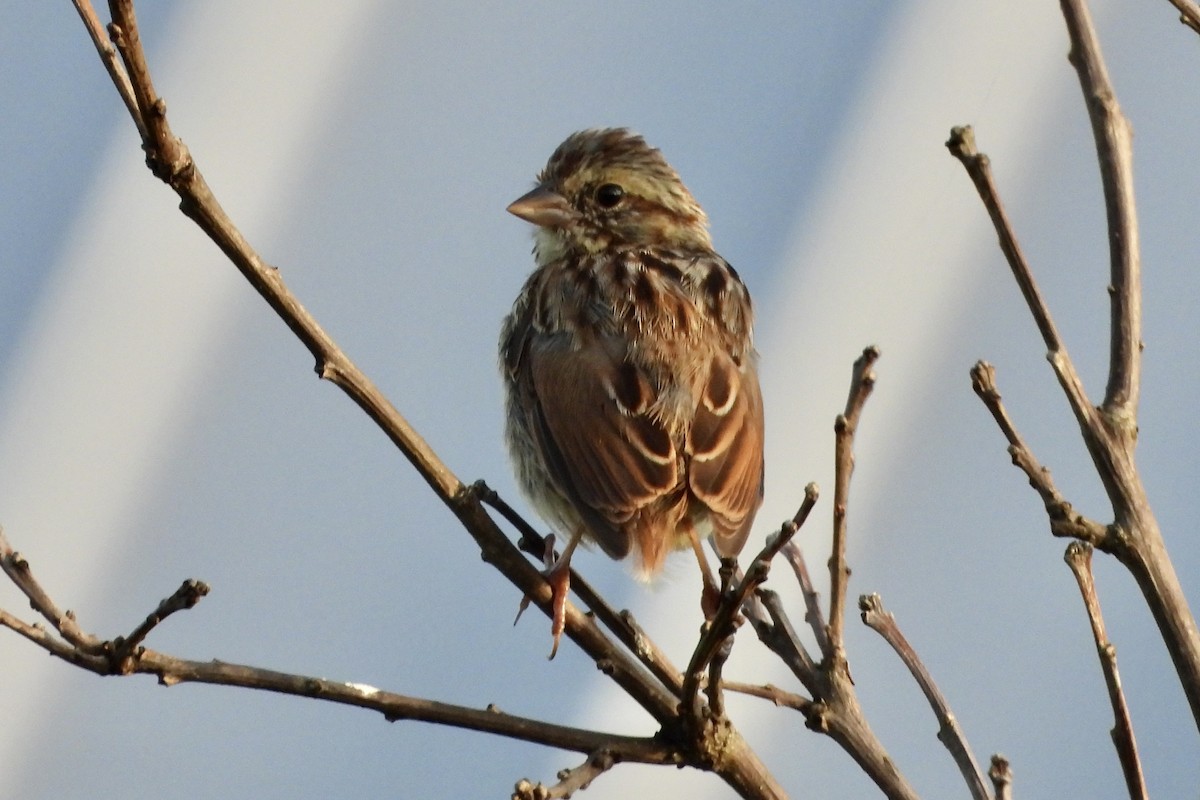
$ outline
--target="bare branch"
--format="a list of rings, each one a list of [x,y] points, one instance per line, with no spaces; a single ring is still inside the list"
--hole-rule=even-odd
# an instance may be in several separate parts
[[[212,239],[315,357],[317,374],[339,386],[385,431],[439,496],[453,510],[453,500],[463,485],[366,376],[362,374],[284,284],[277,269],[268,265],[250,245],[218,203],[182,141],[173,134],[166,118],[166,104],[154,89],[141,43],[136,17],[131,0],[112,0],[109,5],[114,19],[109,28],[117,50],[125,64],[140,119],[148,165],[156,176],[168,184],[181,198],[181,209]]]
[[[379,711],[389,721],[412,720],[457,727],[585,753],[604,748],[621,753],[621,760],[649,763],[678,763],[682,756],[665,742],[655,738],[627,737],[558,725],[543,721],[504,713],[491,706],[486,709],[475,709],[387,692],[365,684],[340,682],[215,661],[201,662],[183,660],[147,649],[137,659],[136,672],[155,674],[165,686],[188,681],[265,690]]]
[[[1192,0],[1168,0],[1180,13],[1179,21],[1197,33],[1200,33],[1200,6]]]
[[[78,632],[79,644],[55,637],[41,627],[28,624],[4,610],[0,610],[0,625],[15,631],[56,657],[100,675],[154,674],[164,686],[187,682],[232,686],[293,695],[376,710],[391,721],[416,720],[506,736],[540,744],[587,753],[602,749],[621,760],[649,763],[685,763],[684,757],[664,740],[622,736],[568,727],[503,713],[493,708],[479,710],[386,692],[359,683],[345,683],[218,661],[189,661],[138,646],[140,642],[165,616],[191,606],[208,590],[204,584],[188,580],[126,638],[106,642],[90,634]],[[39,611],[58,609],[30,572],[28,563],[3,542],[6,570]]]
[[[190,661],[139,646],[142,638],[171,613],[191,607],[208,589],[203,583],[188,580],[125,638],[106,642],[93,635],[79,632],[80,645],[64,637],[60,639],[39,626],[28,624],[6,611],[0,609],[0,626],[8,627],[56,657],[99,675],[153,674],[165,687],[188,682],[239,687],[305,697],[378,711],[390,721],[415,720],[484,732],[584,753],[605,750],[619,760],[678,764],[687,763],[685,756],[663,739],[622,736],[564,726],[499,712],[495,707],[480,710],[387,692],[364,684],[340,682],[219,661]],[[0,538],[0,558],[6,571],[39,612],[57,607],[32,574],[27,562],[14,553],[6,541]]]
[[[1036,283],[995,185],[989,157],[978,151],[972,125],[952,127],[945,147],[961,162],[972,180],[998,235],[1000,248],[1005,256],[1041,334],[1047,350],[1054,352],[1063,349],[1063,344],[1044,299]]]
[[[121,58],[135,102],[137,117],[141,123],[135,122],[142,137],[148,166],[155,175],[175,188],[174,180],[186,179],[193,166],[188,149],[172,133],[166,119],[166,104],[154,88],[145,54],[141,44],[139,28],[131,0],[110,0],[109,7],[113,21],[108,26],[109,36]],[[123,88],[118,84],[118,93]]]
[[[732,651],[736,630],[744,620],[734,617],[731,633],[723,639],[709,660],[707,680],[704,685],[705,694],[708,702],[709,713],[715,718],[724,718],[725,710],[723,695],[723,669]]]
[[[1087,527],[1064,528],[1061,524],[1065,507],[1023,445],[1016,446],[1009,422],[1006,431],[1013,456],[1046,501],[1053,531],[1079,538],[1116,556],[1134,576],[1153,615],[1174,664],[1196,724],[1200,729],[1200,633],[1172,565],[1134,461],[1137,432],[1136,412],[1140,382],[1141,338],[1140,257],[1133,190],[1131,130],[1117,103],[1085,0],[1060,0],[1071,43],[1070,59],[1077,71],[1091,120],[1104,190],[1110,253],[1111,324],[1109,378],[1102,407],[1092,408],[1069,357],[1058,336],[996,196],[987,159],[976,151],[970,128],[955,128],[946,146],[963,163],[974,182],[1000,236],[1001,245],[1049,349],[1048,358],[1075,414],[1084,440],[1113,509],[1114,519],[1103,538]],[[997,395],[996,403],[988,403],[1002,428]]]
[[[882,636],[898,655],[907,667],[930,704],[939,723],[938,738],[952,755],[964,778],[972,797],[976,800],[990,800],[982,773],[972,753],[962,729],[944,697],[927,669],[898,627],[893,615],[885,610],[879,594],[872,594],[859,597],[859,607],[863,622]]]
[[[193,608],[200,599],[208,594],[210,589],[206,583],[193,579],[188,579],[170,596],[164,599],[155,610],[126,637],[119,637],[112,642],[113,658],[121,672],[127,672],[126,665],[130,665],[137,656],[137,651],[141,644],[153,629],[173,613]]]
[[[759,586],[755,594],[766,613],[765,619],[750,602],[745,604],[747,615],[761,641],[777,655],[811,694],[811,701],[803,700],[795,706],[804,713],[807,727],[831,737],[890,798],[917,798],[916,794],[867,723],[853,685],[843,643],[841,621],[844,615],[844,599],[849,573],[845,563],[847,505],[854,460],[853,443],[862,409],[876,381],[872,366],[879,356],[878,349],[869,346],[855,362],[846,409],[835,421],[835,479],[832,553],[829,563],[832,578],[830,624],[825,638],[818,635],[818,642],[824,642],[821,664],[815,664],[799,639],[777,594]],[[793,564],[805,593],[810,624],[821,616],[818,608],[813,614],[811,607],[817,600],[797,550]],[[788,542],[771,542],[782,550]],[[816,486],[810,484],[809,491],[815,496]],[[746,571],[749,580],[753,569]]]
[[[767,700],[779,707],[790,708],[807,715],[811,709],[812,701],[800,694],[788,692],[770,684],[760,685],[738,682],[725,681],[723,685],[727,691],[743,694]]]
[[[778,595],[773,591],[760,587],[756,594],[768,614],[769,620],[761,620],[755,617],[749,618],[760,640],[781,659],[803,685],[815,694],[821,687],[821,677],[818,667],[800,641],[794,629]]]
[[[1110,287],[1111,315],[1110,369],[1103,409],[1111,426],[1124,430],[1131,441],[1136,435],[1136,420],[1141,368],[1141,308],[1139,236],[1135,205],[1132,160],[1132,128],[1119,106],[1100,51],[1100,47],[1088,7],[1084,0],[1062,0],[1061,5],[1071,43],[1069,59],[1077,71],[1091,122],[1100,168],[1107,218],[1111,268]]]
[[[946,147],[963,165],[972,180],[996,230],[1001,248],[1038,327],[1048,352],[1047,357],[1054,369],[1079,424],[1084,427],[1091,422],[1094,412],[1080,378],[1068,354],[1019,244],[995,185],[988,157],[977,150],[973,130],[969,125],[952,128]]]
[[[72,0],[109,75],[137,128],[143,140],[147,133],[128,77],[115,48],[108,38],[95,12],[90,0]]]
[[[819,651],[826,654],[829,652],[828,632],[824,615],[819,602],[819,594],[815,589],[800,547],[795,541],[790,541],[781,551],[794,573],[801,590],[805,605],[805,621],[814,633]]]
[[[1071,542],[1065,551],[1064,559],[1076,578],[1089,619],[1115,720],[1111,734],[1122,768],[1130,798],[1134,800],[1146,800],[1148,795],[1137,749],[1132,723],[1121,685],[1116,659],[1116,649],[1107,637],[1091,568],[1092,548],[1079,542]]]
[[[55,657],[98,674],[107,674],[108,660],[106,656],[95,654],[52,634],[39,624],[30,624],[0,608],[0,627],[5,627],[17,633]]]
[[[1049,470],[1040,464],[1016,428],[1005,408],[995,382],[995,368],[990,364],[981,360],[971,369],[972,387],[988,409],[1009,443],[1009,452],[1015,465],[1024,472],[1032,486],[1042,498],[1051,524],[1051,530],[1054,535],[1075,538],[1088,542],[1104,550],[1111,550],[1118,545],[1110,539],[1110,533],[1106,527],[1076,512],[1070,503],[1063,498],[1053,481]]]
[[[809,483],[805,489],[805,498],[793,518],[783,524],[780,531],[770,537],[760,552],[753,560],[735,589],[724,592],[716,614],[698,643],[690,660],[684,684],[684,707],[689,708],[694,701],[703,671],[716,654],[723,641],[733,634],[735,617],[750,596],[768,577],[771,561],[792,538],[807,519],[819,496],[819,489],[815,483]]]
[[[737,625],[738,612],[749,602],[751,596],[768,577],[771,561],[791,539],[808,518],[819,496],[819,489],[815,483],[809,483],[805,488],[805,497],[793,518],[782,525],[780,531],[769,537],[763,548],[753,560],[735,588],[728,588],[733,575],[734,563],[722,563],[722,595],[715,615],[707,625],[690,659],[683,686],[683,709],[698,712],[697,697],[705,668],[713,664],[716,670],[709,675],[708,686],[710,712],[719,716],[721,712],[720,689],[720,668],[728,654]]]
[[[1131,128],[1120,109],[1101,54],[1099,42],[1084,0],[1062,0],[1061,5],[1071,44],[1070,61],[1076,68],[1092,126],[1104,191],[1110,249],[1111,315],[1109,378],[1104,403],[1082,427],[1083,436],[1114,509],[1114,553],[1133,573],[1161,632],[1179,676],[1196,724],[1200,727],[1200,635],[1171,562],[1134,462],[1141,358],[1141,289],[1137,223],[1133,189]]]
[[[560,771],[557,776],[560,782],[549,788],[540,783],[534,784],[525,779],[518,782],[514,789],[513,800],[552,800],[571,797],[574,792],[586,789],[596,777],[614,766],[616,761],[609,751],[600,751],[590,755],[582,764],[577,767]]]
[[[872,367],[881,354],[877,347],[868,346],[854,364],[850,389],[845,410],[835,421],[835,480],[833,504],[833,543],[829,566],[831,580],[830,597],[829,630],[828,635],[834,667],[844,667],[845,659],[843,636],[845,601],[850,570],[846,564],[847,514],[850,481],[854,465],[853,442],[862,409],[874,386],[875,374]]]
[[[80,629],[72,612],[60,610],[52,599],[34,578],[30,570],[28,562],[12,548],[5,535],[0,527],[0,568],[29,600],[32,608],[50,623],[59,634],[73,647],[90,655],[100,655],[104,653],[103,643],[97,638],[86,633]]]

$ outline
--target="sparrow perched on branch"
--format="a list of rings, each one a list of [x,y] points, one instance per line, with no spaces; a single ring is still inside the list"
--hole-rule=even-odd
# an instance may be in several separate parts
[[[710,605],[717,590],[701,541],[710,536],[722,558],[739,554],[762,498],[764,422],[752,337],[750,296],[735,270],[712,247],[706,215],[659,151],[626,129],[590,129],[570,135],[553,153],[533,189],[508,206],[508,211],[535,225],[535,266],[503,324],[499,348],[507,401],[506,439],[521,487],[546,520],[567,538],[566,548],[545,574],[553,590],[553,658],[563,629],[571,556],[581,539],[594,543],[615,560],[635,552],[639,576],[649,579],[659,571],[669,550],[691,547],[699,560]]]

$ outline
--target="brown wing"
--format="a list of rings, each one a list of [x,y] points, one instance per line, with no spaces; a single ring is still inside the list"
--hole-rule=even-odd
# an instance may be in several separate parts
[[[761,393],[753,360],[748,360],[740,366],[726,353],[717,353],[712,358],[709,370],[701,375],[703,382],[699,388],[699,399],[687,442],[690,459],[688,478],[690,491],[710,510],[713,540],[721,556],[736,556],[743,546],[762,499],[764,422]]]
[[[666,429],[647,414],[655,394],[645,375],[624,360],[624,349],[618,341],[597,339],[575,350],[566,335],[540,336],[530,343],[526,363],[535,399],[532,424],[534,435],[554,478],[567,496],[572,498],[596,542],[613,558],[623,558],[631,548],[631,532],[628,525],[638,511],[679,486],[679,455]]]

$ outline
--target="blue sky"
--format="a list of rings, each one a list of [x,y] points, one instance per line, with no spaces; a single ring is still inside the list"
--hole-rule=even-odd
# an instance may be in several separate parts
[[[519,501],[503,449],[495,348],[500,322],[532,264],[528,226],[504,212],[568,132],[593,125],[629,125],[662,150],[709,213],[717,249],[738,268],[756,300],[768,433],[766,500],[753,542],[791,515],[810,479],[827,492],[800,540],[818,573],[828,553],[833,418],[844,402],[852,360],[867,343],[882,347],[878,387],[864,414],[851,505],[851,596],[878,591],[940,683],[981,761],[997,750],[1011,758],[1022,797],[1124,796],[1108,736],[1111,718],[1079,597],[1040,508],[967,380],[971,364],[987,357],[1020,429],[1076,507],[1107,522],[1105,498],[978,199],[943,144],[951,126],[971,122],[993,165],[1021,239],[1093,400],[1102,396],[1107,357],[1107,256],[1095,155],[1056,2],[785,2],[755,6],[532,3],[478,8],[466,3],[213,3],[147,3],[142,34],[171,119],[226,209],[312,312],[464,480],[480,477]],[[338,390],[313,378],[310,357],[143,167],[137,136],[69,4],[40,4],[2,12],[0,158],[0,523],[57,599],[102,637],[126,633],[186,576],[209,581],[213,595],[155,631],[148,646],[185,657],[237,661],[638,735],[652,725],[571,646],[547,663],[548,624],[533,614],[510,626],[519,600],[378,431]],[[100,680],[54,661],[11,635],[0,637],[0,762],[6,765],[2,797],[86,797],[107,785],[129,797],[505,796],[519,777],[549,779],[578,756],[306,701],[216,687],[156,687],[149,678]],[[1199,235],[1195,222],[1198,43],[1166,3],[1099,3],[1095,12],[1119,99],[1133,123],[1145,277],[1145,354],[1139,465],[1186,591],[1200,603],[1195,398]],[[1153,793],[1181,796],[1200,784],[1195,727],[1136,586],[1119,567],[1097,558],[1099,586]],[[874,728],[917,789],[930,798],[963,794],[918,690],[880,640],[853,621],[847,644],[859,693]],[[733,716],[794,796],[863,797],[874,791],[843,753],[785,711],[737,700]],[[683,555],[649,588],[598,553],[581,553],[575,565],[684,662],[699,624],[694,563]],[[730,796],[724,785],[696,772],[623,766],[599,779],[585,796]],[[731,677],[793,685],[745,630],[728,669]],[[15,589],[2,586],[0,604],[24,613]]]

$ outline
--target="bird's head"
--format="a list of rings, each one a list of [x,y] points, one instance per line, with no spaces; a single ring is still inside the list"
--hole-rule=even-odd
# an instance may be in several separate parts
[[[591,129],[572,134],[557,148],[538,177],[536,187],[508,206],[508,211],[538,226],[535,249],[539,263],[547,264],[569,251],[597,252],[614,246],[663,247],[674,249],[711,249],[706,215],[660,152],[646,144],[642,137],[622,128]]]

